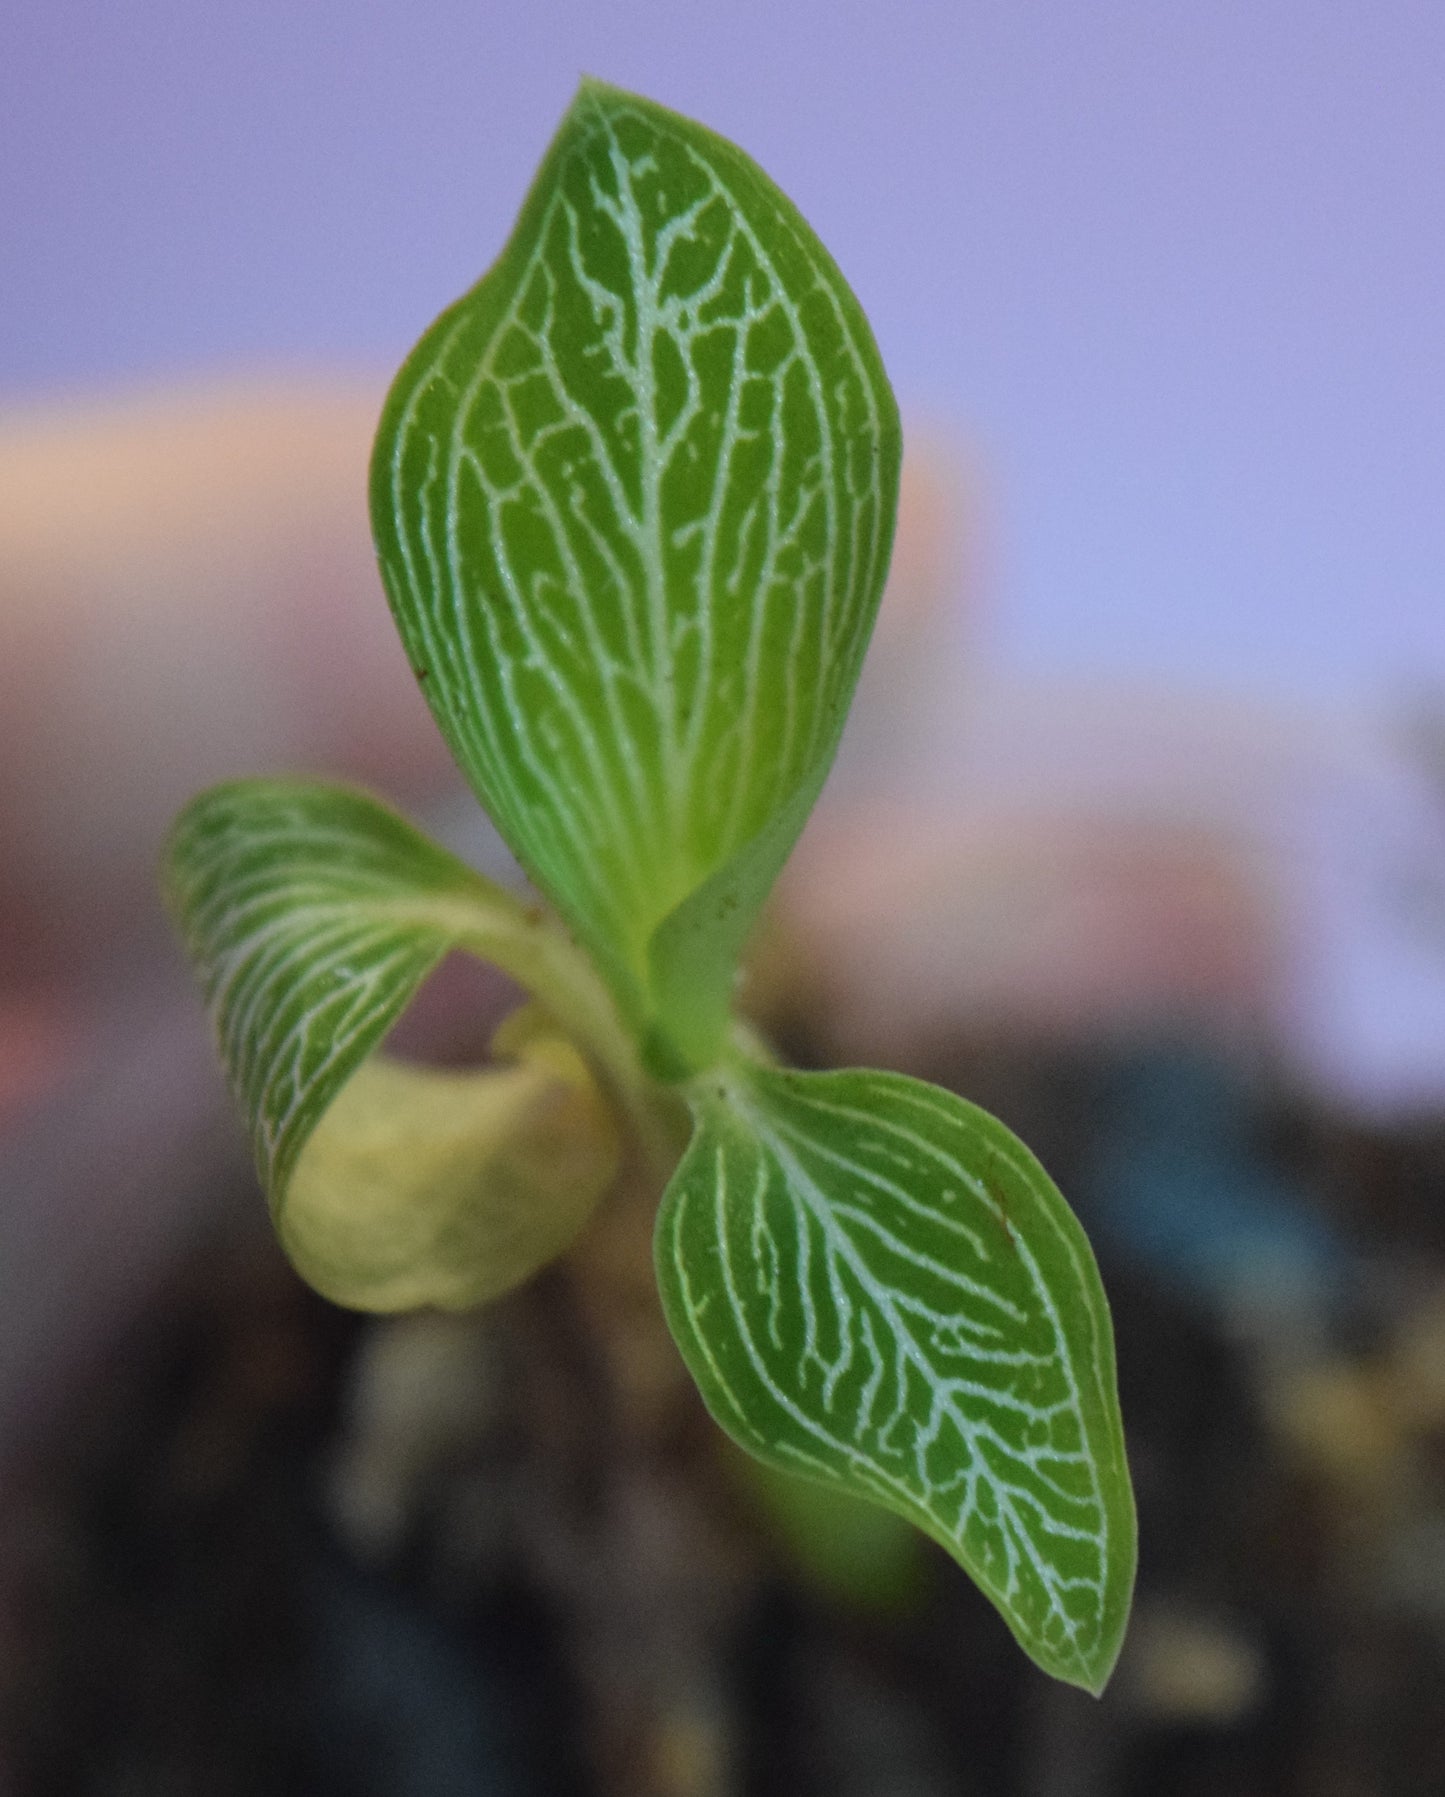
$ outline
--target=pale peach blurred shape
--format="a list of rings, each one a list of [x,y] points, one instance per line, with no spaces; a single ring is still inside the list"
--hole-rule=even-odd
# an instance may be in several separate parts
[[[0,920],[23,921],[32,957],[66,953],[151,907],[155,858],[171,815],[196,788],[225,777],[291,768],[348,774],[420,795],[446,779],[446,758],[408,671],[381,594],[366,521],[366,462],[382,389],[378,382],[311,381],[236,384],[13,413],[0,429],[0,688],[6,752],[0,779],[0,829],[8,849],[0,876]]]
[[[935,1058],[963,1033],[1077,1041],[1161,1026],[1248,1029],[1260,1023],[1272,979],[1275,923],[1266,895],[1217,832],[1136,817],[1081,818],[1064,811],[1015,814],[905,800],[865,804],[819,820],[786,876],[783,903],[790,945],[820,1017],[830,1056],[910,1066]]]

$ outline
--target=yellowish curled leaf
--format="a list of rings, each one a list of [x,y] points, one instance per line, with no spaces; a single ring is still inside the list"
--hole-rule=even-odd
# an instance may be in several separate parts
[[[439,1071],[375,1056],[348,1081],[317,1126],[300,1157],[276,1219],[284,1247],[303,1277],[332,1300],[355,1308],[390,1312],[429,1306],[460,1310],[492,1299],[526,1279],[570,1244],[617,1175],[621,1145],[611,1112],[571,1044],[531,1023],[502,1033],[496,1047],[518,1059],[476,1071]]]

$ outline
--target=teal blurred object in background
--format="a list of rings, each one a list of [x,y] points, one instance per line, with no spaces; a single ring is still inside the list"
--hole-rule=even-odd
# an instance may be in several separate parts
[[[1186,1295],[1228,1323],[1258,1328],[1266,1318],[1276,1335],[1320,1324],[1351,1293],[1353,1272],[1347,1242],[1323,1215],[1316,1192],[1281,1169],[1259,1137],[1260,1087],[1237,1062],[1195,1043],[1154,1042],[1117,1057],[1102,1084],[1098,1123],[1086,1161],[1081,1210],[1118,1256],[1143,1268],[1168,1290]]]

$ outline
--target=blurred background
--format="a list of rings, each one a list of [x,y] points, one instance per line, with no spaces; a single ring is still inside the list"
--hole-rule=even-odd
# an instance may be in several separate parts
[[[1445,1779],[1445,643],[1444,18],[1433,4],[904,3],[305,4],[60,3],[16,12],[0,64],[0,1792],[307,1792],[966,1793],[1438,1793]],[[276,1256],[194,1001],[154,899],[154,865],[170,815],[208,780],[281,768],[365,780],[494,867],[503,860],[450,771],[394,640],[370,557],[363,494],[368,441],[390,369],[496,252],[581,72],[641,90],[739,141],[799,203],[871,317],[910,430],[899,559],[848,742],[758,949],[752,1005],[799,1060],[891,1063],[994,1106],[1036,1146],[1091,1228],[1114,1301],[1144,1540],[1138,1623],[1101,1705],[1036,1680],[960,1577],[886,1533],[758,1491],[713,1449],[657,1336],[625,1224],[483,1320],[361,1324],[307,1297]],[[455,982],[433,993],[412,1040],[430,1055],[477,1052],[502,995]]]

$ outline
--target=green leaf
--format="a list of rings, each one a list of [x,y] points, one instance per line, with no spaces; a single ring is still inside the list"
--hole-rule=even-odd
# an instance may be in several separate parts
[[[870,1497],[914,1521],[958,1559],[996,1605],[1023,1647],[1048,1672],[1097,1692],[1111,1672],[1127,1618],[1135,1563],[1135,1522],[1118,1408],[1109,1314],[1087,1241],[1061,1196],[1029,1152],[997,1121],[954,1095],[902,1076],[871,1072],[800,1074],[739,1068],[694,1082],[695,1137],[662,1203],[656,1245],[659,1282],[672,1332],[715,1418],[743,1446],[767,1461]]]
[[[570,947],[557,931],[362,792],[290,781],[252,781],[217,787],[192,802],[175,825],[164,864],[167,898],[206,993],[224,1066],[251,1131],[254,1153],[281,1237],[320,1288],[354,1303],[467,1302],[531,1271],[578,1223],[615,1166],[616,1137],[597,1117],[601,1102],[581,1061],[562,1062],[558,1043],[520,1042],[517,1067],[477,1076],[433,1075],[384,1063],[358,1071],[429,972],[455,947],[493,961],[541,994],[577,998],[556,968]],[[557,1148],[558,1216],[507,1222],[499,1209],[505,1189],[527,1208],[543,1202],[547,1122],[568,1136]],[[448,1247],[502,1242],[509,1231],[532,1247],[507,1247],[507,1266],[462,1269]],[[406,1196],[422,1207],[407,1238],[419,1258],[408,1285],[400,1264]],[[355,1189],[355,1229],[345,1236],[337,1196],[348,1179]],[[494,1174],[490,1190],[463,1170],[469,1156]],[[439,1139],[426,1149],[421,1136],[435,1125]],[[360,1164],[369,1151],[380,1157],[368,1174]],[[492,1207],[466,1219],[466,1204]],[[421,1196],[427,1178],[437,1181],[431,1198]]]
[[[392,387],[371,467],[373,521],[384,578],[410,657],[454,753],[520,860],[593,952],[639,1035],[655,1025],[685,1063],[706,1064],[721,1044],[737,948],[815,798],[837,745],[884,580],[893,528],[901,444],[896,409],[866,320],[834,264],[788,199],[731,143],[647,101],[588,82],[564,119],[499,262],[424,337]]]
[[[733,1462],[727,1469],[735,1486],[753,1503],[769,1533],[780,1540],[795,1571],[837,1605],[882,1614],[900,1614],[918,1604],[928,1585],[923,1542],[915,1529],[893,1512],[856,1496],[843,1486],[783,1471],[779,1466],[737,1450],[727,1442]]]

